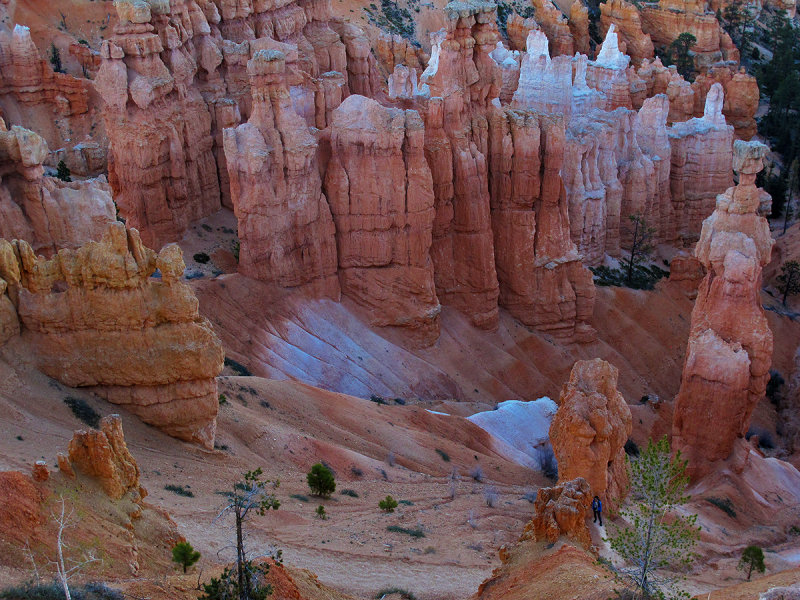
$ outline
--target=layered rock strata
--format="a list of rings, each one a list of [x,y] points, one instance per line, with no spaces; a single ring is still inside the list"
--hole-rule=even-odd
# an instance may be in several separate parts
[[[248,63],[253,99],[252,113],[248,122],[224,131],[224,146],[234,208],[237,217],[240,244],[239,271],[244,275],[286,287],[310,286],[316,293],[338,299],[337,260],[334,223],[327,200],[323,192],[317,156],[318,144],[303,118],[295,111],[286,81],[285,54],[276,50],[259,50]]]
[[[208,321],[199,317],[197,301],[190,288],[179,280],[185,268],[179,246],[170,244],[157,254],[143,245],[136,230],[127,230],[120,222],[110,225],[101,241],[87,243],[76,250],[62,249],[51,259],[37,258],[27,241],[0,241],[0,277],[8,286],[7,292],[25,329],[24,335],[33,348],[37,365],[44,373],[71,387],[88,387],[111,402],[123,405],[143,420],[176,437],[213,448],[218,405],[216,376],[222,370],[223,350]],[[159,278],[152,277],[158,269]]]
[[[708,271],[700,286],[692,315],[689,341],[680,390],[675,403],[672,432],[674,445],[689,461],[689,474],[696,480],[713,470],[715,462],[728,458],[736,440],[744,436],[748,428],[752,411],[764,395],[772,357],[773,339],[760,299],[762,269],[769,262],[773,243],[767,220],[757,214],[760,194],[755,184],[756,175],[763,167],[763,159],[769,148],[757,142],[735,141],[732,166],[739,176],[739,184],[718,196],[715,212],[703,222],[701,235],[694,254]]]
[[[439,335],[438,315],[440,307],[435,290],[433,264],[430,254],[434,216],[433,179],[424,155],[424,125],[417,111],[383,107],[373,100],[353,94],[334,111],[330,131],[331,157],[325,176],[325,188],[336,227],[339,274],[342,292],[370,310],[375,324],[402,327],[413,334],[423,345],[430,345]]]
[[[592,495],[600,496],[610,507],[618,506],[626,493],[627,477],[624,446],[632,430],[632,419],[630,410],[621,394],[617,390],[618,370],[612,365],[600,359],[576,362],[558,400],[559,407],[550,427],[550,439],[558,464],[560,482],[568,482],[576,478],[582,478],[587,481]]]

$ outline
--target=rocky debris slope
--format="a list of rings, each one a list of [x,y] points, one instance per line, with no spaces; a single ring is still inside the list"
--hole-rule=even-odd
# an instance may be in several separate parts
[[[44,460],[34,464],[32,477],[18,471],[0,471],[0,549],[4,566],[29,570],[31,558],[41,566],[48,564],[57,553],[56,539],[58,532],[54,517],[60,514],[62,501],[68,524],[62,534],[67,560],[72,559],[78,546],[102,555],[105,559],[87,565],[83,572],[91,577],[113,580],[168,573],[173,568],[169,560],[169,549],[182,538],[169,514],[143,501],[148,492],[139,484],[139,467],[127,448],[119,415],[111,415],[101,420],[100,430],[77,430],[69,444],[69,456],[58,454],[59,470],[51,472]]]
[[[0,238],[27,240],[36,252],[52,254],[59,248],[74,248],[87,241],[99,239],[108,224],[115,221],[115,209],[108,186],[103,177],[68,183],[44,175],[43,163],[48,155],[48,146],[42,137],[31,131],[15,125],[9,130],[0,118],[0,223]]]
[[[218,406],[216,376],[222,370],[223,350],[209,323],[198,315],[198,302],[190,288],[179,280],[185,268],[179,246],[167,245],[158,255],[143,245],[136,230],[127,230],[120,222],[110,225],[100,242],[89,242],[76,250],[62,249],[51,259],[37,258],[27,242],[0,240],[0,277],[25,329],[23,333],[34,349],[37,365],[44,373],[72,387],[88,387],[111,402],[126,405],[131,412],[175,437],[213,447]],[[157,269],[160,277],[152,278]]]
[[[695,478],[702,477],[712,469],[715,462],[726,459],[730,455],[735,441],[746,434],[754,407],[764,394],[772,358],[773,339],[760,298],[762,268],[769,262],[773,242],[766,219],[758,215],[759,191],[755,184],[756,175],[763,167],[763,159],[769,149],[761,143],[737,141],[734,146],[733,168],[739,175],[739,184],[718,197],[715,212],[704,221],[700,240],[695,249],[695,255],[708,272],[700,286],[692,316],[689,342],[680,390],[675,403],[673,426],[673,445],[688,457],[690,474]]]
[[[550,426],[550,439],[558,464],[559,482],[566,482],[580,477],[587,482],[592,496],[599,495],[610,507],[619,506],[626,492],[627,482],[625,443],[632,432],[632,419],[630,410],[621,393],[617,392],[618,369],[601,358],[576,362],[558,400],[559,407]]]

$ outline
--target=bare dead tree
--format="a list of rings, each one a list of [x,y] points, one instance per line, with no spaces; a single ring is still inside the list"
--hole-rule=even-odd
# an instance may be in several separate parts
[[[58,527],[56,545],[56,559],[49,562],[56,568],[57,578],[63,589],[66,600],[71,600],[71,595],[69,587],[69,581],[76,573],[89,564],[100,561],[92,551],[84,551],[78,559],[68,556],[72,547],[65,541],[65,531],[71,528],[77,523],[74,508],[67,509],[67,503],[62,495],[59,499],[60,510],[51,511],[51,515]]]

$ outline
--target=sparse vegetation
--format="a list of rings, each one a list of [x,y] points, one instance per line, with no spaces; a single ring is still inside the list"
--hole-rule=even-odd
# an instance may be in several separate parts
[[[548,442],[538,448],[538,457],[540,469],[545,476],[552,481],[556,481],[558,478],[558,467],[552,446],[549,442]]]
[[[374,403],[381,405],[387,405],[387,403],[383,397],[374,394],[370,396],[369,400]]]
[[[164,489],[171,492],[184,497],[195,497],[192,491],[181,485],[168,484],[164,486]]]
[[[626,458],[630,484],[630,498],[633,504],[620,511],[626,525],[617,526],[608,540],[612,548],[628,565],[617,570],[632,585],[636,593],[646,598],[663,598],[666,591],[682,595],[673,578],[661,574],[663,569],[671,567],[679,571],[689,568],[694,559],[693,547],[699,536],[696,515],[683,516],[674,510],[689,500],[685,492],[689,480],[685,473],[687,462],[681,458],[680,451],[673,458],[668,440],[664,437],[654,444],[651,440],[637,459]]]
[[[362,9],[366,12],[369,22],[386,32],[399,35],[407,39],[411,40],[414,45],[418,45],[415,39],[415,26],[414,21],[408,9],[400,8],[395,0],[381,0],[380,12],[373,2],[369,7]]]
[[[357,498],[359,497],[359,495],[355,490],[349,489],[342,489],[340,492],[341,495],[345,495],[350,497]]]
[[[688,32],[683,32],[671,43],[668,49],[665,64],[674,64],[683,78],[688,81],[694,81],[695,77],[695,71],[694,58],[690,50],[696,45],[697,41],[695,36]]]
[[[497,490],[494,486],[487,486],[483,491],[483,496],[487,507],[494,508],[497,503],[499,498]]]
[[[90,427],[95,429],[99,427],[100,416],[84,399],[69,396],[64,398],[64,402],[70,409],[75,417],[82,422]]]
[[[239,376],[252,376],[252,373],[243,365],[232,359],[226,356],[224,360],[224,365],[230,368]]]
[[[407,506],[413,506],[414,504],[412,501],[408,500],[399,500],[398,503]]]
[[[53,69],[57,73],[64,73],[59,49],[54,45],[56,44],[52,43],[49,52],[49,61]]]
[[[184,575],[187,571],[187,568],[192,566],[200,559],[201,553],[195,550],[189,542],[184,541],[182,542],[178,542],[172,549],[172,561],[182,566]]]
[[[640,265],[633,266],[633,268],[630,280],[627,279],[627,275],[621,270],[605,266],[589,267],[594,276],[594,283],[599,286],[628,287],[632,289],[647,290],[652,290],[657,282],[661,279],[669,275],[669,272],[655,265],[650,266]]]
[[[477,482],[481,482],[484,476],[481,465],[476,465],[470,470],[469,474],[472,479]]]
[[[789,260],[781,266],[781,275],[778,276],[778,289],[782,295],[782,304],[786,307],[786,301],[788,296],[800,293],[800,261],[794,260]]]
[[[406,528],[399,526],[393,525],[387,527],[387,531],[392,532],[398,533],[402,533],[410,536],[414,538],[424,538],[425,534],[423,530],[419,528],[413,529]]]
[[[228,404],[226,395],[224,394],[219,394],[218,401],[219,405],[221,406],[226,405]]]
[[[228,501],[216,519],[231,513],[234,517],[236,548],[236,557],[233,569],[226,568],[220,578],[212,578],[209,583],[203,585],[203,593],[198,600],[263,600],[272,593],[272,587],[266,583],[266,576],[270,566],[265,563],[255,564],[248,557],[245,546],[245,526],[252,513],[263,515],[269,510],[279,509],[280,503],[274,494],[268,491],[269,486],[274,489],[279,486],[279,480],[263,480],[261,467],[244,473],[241,480],[234,482],[230,491],[222,492]]]
[[[398,506],[398,502],[390,495],[387,495],[385,499],[379,501],[378,505],[381,510],[388,513],[394,512],[395,508]]]
[[[38,584],[29,582],[24,584],[5,588],[0,591],[0,598],[8,600],[64,600],[64,589],[57,583]],[[125,596],[119,591],[112,589],[101,583],[88,583],[84,585],[70,587],[71,600],[125,600]]]
[[[376,595],[375,598],[377,600],[382,600],[384,597],[392,595],[398,595],[407,600],[416,600],[416,596],[412,593],[402,588],[396,587],[389,587],[381,589]]]
[[[57,165],[56,176],[59,180],[66,182],[72,182],[71,172],[64,160],[60,160]]]
[[[315,515],[317,519],[323,520],[327,520],[328,518],[325,508],[323,505],[319,505],[315,511]]]
[[[751,545],[744,549],[742,556],[736,569],[748,572],[747,573],[747,580],[749,581],[754,570],[760,573],[765,573],[764,554],[762,550],[759,546]]]
[[[336,487],[334,475],[331,469],[320,463],[316,463],[311,468],[307,476],[307,482],[312,494],[313,495],[325,498],[329,497],[334,492]]]
[[[195,253],[193,256],[193,260],[198,263],[201,264],[207,264],[210,260],[210,258],[208,254],[204,252],[198,252],[200,253]]]
[[[632,439],[628,439],[624,445],[624,449],[627,455],[630,456],[635,457],[639,456],[639,447]]]
[[[730,517],[735,519],[737,515],[732,502],[729,498],[711,497],[707,497],[706,501],[726,513]]]
[[[351,474],[356,477],[360,478],[364,476],[364,474],[363,470],[353,465],[350,469]]]

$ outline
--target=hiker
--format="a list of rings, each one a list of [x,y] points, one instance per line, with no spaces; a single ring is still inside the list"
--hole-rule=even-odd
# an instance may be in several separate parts
[[[594,523],[598,522],[602,528],[602,502],[599,497],[595,495],[592,501],[592,508],[594,519]]]

